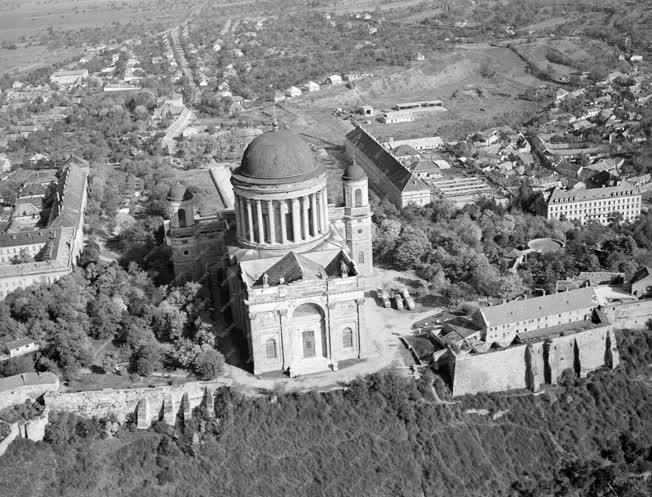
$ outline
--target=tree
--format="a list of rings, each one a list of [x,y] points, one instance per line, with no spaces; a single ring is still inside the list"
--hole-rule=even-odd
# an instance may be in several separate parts
[[[13,265],[25,264],[33,261],[33,260],[28,251],[27,248],[21,248],[19,253],[15,255],[10,259],[10,263]]]
[[[194,373],[202,380],[207,380],[214,379],[222,373],[224,366],[224,356],[214,349],[209,349],[204,351],[203,351],[197,355],[194,361],[193,368]]]
[[[156,371],[162,369],[162,354],[159,345],[155,342],[148,342],[141,345],[132,356],[131,361],[133,371],[143,376],[147,376]]]

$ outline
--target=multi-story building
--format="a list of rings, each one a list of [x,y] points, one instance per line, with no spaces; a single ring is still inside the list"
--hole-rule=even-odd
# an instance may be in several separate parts
[[[172,188],[168,197],[171,219],[165,226],[167,239],[172,248],[175,273],[178,278],[198,279],[207,273],[215,283],[218,304],[224,309],[229,309],[234,322],[246,337],[254,374],[285,371],[293,375],[337,369],[341,361],[365,357],[368,353],[364,323],[360,316],[364,295],[363,277],[373,271],[371,244],[371,215],[368,199],[367,178],[362,168],[354,164],[348,167],[343,176],[344,206],[328,205],[327,172],[314,159],[310,148],[296,135],[287,131],[272,131],[261,135],[252,141],[245,151],[240,167],[234,171],[230,180],[232,204],[212,218],[194,218],[193,195],[180,185]],[[226,189],[225,178],[213,175],[218,191]]]
[[[0,235],[0,299],[4,298],[9,292],[35,284],[44,283],[48,284],[71,272],[83,247],[83,235],[84,213],[87,201],[87,183],[88,169],[87,165],[71,164],[60,171],[54,200],[46,228],[4,234]],[[11,262],[14,256],[20,255],[22,250],[23,256],[29,256],[30,261],[16,264]]]
[[[641,193],[638,188],[623,182],[619,186],[579,190],[566,191],[559,189],[555,189],[548,200],[547,205],[547,219],[557,219],[578,220],[583,224],[593,220],[605,225],[615,221],[617,212],[622,216],[622,220],[630,222],[635,220],[640,216],[642,203]]]

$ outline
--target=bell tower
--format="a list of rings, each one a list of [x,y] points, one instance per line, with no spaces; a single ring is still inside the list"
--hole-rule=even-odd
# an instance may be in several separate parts
[[[343,176],[344,215],[343,220],[345,227],[346,242],[352,259],[361,275],[365,276],[371,274],[373,270],[371,224],[371,213],[368,198],[368,179],[363,169],[354,162],[346,170]]]
[[[194,215],[193,194],[183,185],[178,183],[169,190],[167,201],[171,228],[182,228],[191,227],[194,223]]]

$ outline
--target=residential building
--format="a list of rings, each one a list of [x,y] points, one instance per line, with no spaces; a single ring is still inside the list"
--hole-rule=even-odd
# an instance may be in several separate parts
[[[629,284],[629,288],[632,295],[639,298],[652,297],[652,269],[648,266],[644,266],[637,271],[632,278]]]
[[[291,98],[294,97],[300,96],[303,92],[298,88],[294,86],[289,87],[285,92],[286,96]]]
[[[566,191],[556,188],[552,193],[547,203],[547,219],[557,219],[578,220],[583,224],[593,220],[603,224],[609,224],[615,220],[615,213],[621,214],[624,221],[634,221],[640,216],[642,203],[640,189],[624,182],[617,186],[579,190]]]
[[[380,121],[385,124],[393,124],[397,123],[410,122],[414,121],[414,117],[411,112],[403,111],[387,111],[380,117]]]
[[[312,81],[310,81],[304,85],[304,90],[308,92],[314,92],[319,91],[320,87],[320,85]]]
[[[330,75],[326,80],[328,85],[334,86],[343,84],[342,76],[338,75]]]
[[[24,288],[37,283],[51,283],[62,276],[71,272],[83,248],[83,234],[84,212],[87,201],[87,178],[89,169],[86,164],[72,162],[59,172],[58,183],[46,228],[0,235],[0,299],[5,297],[8,293],[18,288]],[[11,264],[10,260],[22,250],[33,259],[35,255],[39,254],[38,260],[19,264]]]
[[[427,137],[398,140],[394,140],[391,136],[386,143],[382,143],[384,147],[395,148],[405,144],[412,147],[417,151],[437,149],[444,147],[444,141],[439,137]]]
[[[88,70],[84,69],[82,70],[75,70],[69,71],[63,70],[59,70],[53,73],[50,77],[50,82],[63,86],[68,86],[68,87],[80,85],[83,81],[89,74]]]

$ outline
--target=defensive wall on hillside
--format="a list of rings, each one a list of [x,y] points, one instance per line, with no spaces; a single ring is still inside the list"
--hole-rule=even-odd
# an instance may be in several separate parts
[[[584,377],[590,372],[604,366],[615,368],[619,363],[619,355],[611,324],[563,336],[559,336],[542,341],[526,343],[499,350],[482,353],[470,353],[465,351],[452,355],[448,363],[452,384],[453,396],[486,392],[493,392],[527,388],[537,392],[543,384],[556,384],[564,370],[571,369],[577,376]]]
[[[46,393],[59,390],[59,382],[58,378],[55,374],[50,372],[38,373],[31,373],[29,372],[4,378],[0,378],[0,410],[10,406],[23,403],[28,399],[34,400]]]
[[[9,424],[10,431],[8,435],[3,438],[0,442],[0,456],[3,455],[14,440],[19,437],[25,438],[34,441],[42,441],[45,434],[45,429],[48,423],[48,411],[47,409],[38,417],[33,419],[16,422]]]
[[[114,414],[122,424],[129,416],[134,416],[140,428],[148,427],[154,421],[163,420],[173,425],[179,414],[187,414],[203,403],[210,406],[212,402],[212,393],[216,388],[224,386],[225,382],[190,382],[177,386],[160,386],[148,388],[122,389],[108,389],[96,391],[72,392],[63,393],[49,392],[44,397],[46,406],[53,411],[70,411],[81,416],[92,417],[103,417]]]

